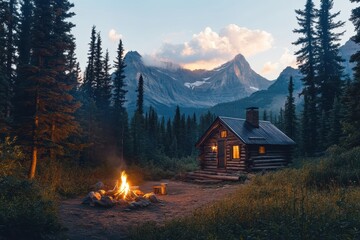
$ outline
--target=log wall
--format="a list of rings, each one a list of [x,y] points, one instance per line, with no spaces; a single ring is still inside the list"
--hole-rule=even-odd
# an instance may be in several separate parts
[[[291,161],[291,147],[287,146],[273,145],[263,145],[266,150],[264,154],[259,153],[259,149],[260,145],[252,145],[248,147],[248,164],[249,170],[267,170],[283,168],[287,166]]]

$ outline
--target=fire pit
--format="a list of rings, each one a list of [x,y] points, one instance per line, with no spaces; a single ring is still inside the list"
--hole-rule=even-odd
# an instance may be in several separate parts
[[[116,206],[124,207],[125,210],[135,209],[149,206],[153,203],[160,203],[154,192],[149,193],[145,194],[136,186],[130,187],[127,178],[125,171],[122,171],[120,180],[116,181],[114,188],[110,190],[104,190],[104,184],[100,183],[96,184],[97,191],[92,191],[83,199],[82,204],[86,204],[95,207],[104,207],[108,208]],[[166,189],[161,191],[166,193]],[[160,185],[163,186],[167,185]]]

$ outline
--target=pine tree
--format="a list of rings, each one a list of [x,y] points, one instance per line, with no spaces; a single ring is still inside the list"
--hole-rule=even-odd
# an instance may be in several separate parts
[[[109,53],[107,49],[106,51],[103,66],[103,73],[104,73],[102,82],[101,87],[101,101],[100,103],[103,108],[104,108],[103,111],[105,111],[107,116],[109,109],[111,98],[111,78],[110,71],[111,69],[109,61]]]
[[[91,36],[89,46],[88,58],[84,81],[82,88],[83,92],[87,95],[87,97],[92,99],[94,97],[95,79],[95,65],[96,43],[96,28],[97,27],[93,26],[91,32]]]
[[[118,46],[116,59],[114,62],[114,68],[115,68],[113,84],[112,92],[113,110],[112,115],[114,131],[114,137],[116,140],[116,145],[122,157],[121,158],[123,161],[124,145],[127,144],[123,142],[128,140],[125,134],[125,128],[127,128],[127,113],[124,105],[126,101],[126,96],[127,90],[125,90],[126,85],[124,72],[126,66],[124,62],[124,51],[121,39]]]
[[[73,24],[66,20],[74,15],[69,11],[73,5],[65,1],[56,1],[36,0],[34,3],[34,19],[30,34],[31,40],[30,60],[29,64],[24,63],[19,81],[26,83],[20,84],[21,88],[16,90],[23,93],[21,103],[17,105],[17,113],[24,110],[21,114],[15,115],[17,123],[21,125],[17,132],[23,139],[22,143],[31,148],[32,161],[29,171],[29,178],[33,178],[35,174],[38,158],[42,157],[46,157],[50,149],[50,155],[60,148],[62,151],[68,141],[63,141],[76,131],[76,124],[73,114],[79,106],[70,93],[73,84],[66,74],[68,71],[66,57],[71,47],[72,39],[70,32]],[[44,153],[39,156],[39,152]]]
[[[31,46],[33,19],[34,2],[31,0],[23,0],[20,10],[19,36],[18,49],[18,62],[14,87],[14,97],[12,101],[14,106],[13,113],[13,120],[12,127],[18,140],[18,144],[23,145],[30,145],[29,135],[32,130],[32,126],[28,124],[23,124],[27,119],[31,118],[33,112],[30,106],[32,105],[32,97],[28,89],[31,89],[31,81],[26,81],[32,73],[28,71],[30,66]],[[24,135],[23,133],[29,133]]]
[[[304,97],[304,108],[302,116],[302,145],[303,147],[302,152],[306,155],[314,155],[318,141],[317,131],[318,127],[317,102],[317,90],[318,86],[316,78],[317,54],[316,54],[318,50],[316,34],[314,26],[315,25],[316,11],[312,0],[307,0],[304,10],[296,10],[297,18],[299,26],[299,29],[295,29],[294,32],[302,35],[297,41],[292,44],[302,47],[296,52],[297,60],[300,70],[304,77],[302,79],[304,86],[302,94]]]
[[[56,155],[65,153],[63,152],[70,147],[69,137],[75,134],[78,134],[80,126],[75,119],[75,111],[80,107],[80,103],[75,99],[73,89],[78,85],[77,78],[73,76],[76,64],[76,59],[74,55],[75,46],[73,34],[71,34],[71,30],[75,25],[67,20],[76,14],[70,11],[74,5],[68,2],[68,0],[58,0],[53,3],[53,8],[55,13],[54,18],[54,22],[52,32],[52,42],[55,48],[50,60],[49,61],[49,67],[56,72],[55,78],[56,82],[52,86],[56,94],[49,105],[49,117],[51,120],[51,144],[50,153],[52,161],[56,159]]]
[[[8,81],[8,87],[6,97],[7,101],[6,110],[6,117],[9,119],[12,106],[11,105],[11,100],[13,96],[13,91],[15,79],[15,66],[17,63],[17,51],[16,47],[18,40],[18,29],[19,19],[18,8],[18,4],[17,0],[9,0],[6,10],[6,26],[7,30],[6,35],[6,77]]]
[[[344,118],[342,122],[342,128],[344,135],[343,145],[347,148],[351,148],[355,147],[360,146],[360,93],[360,50],[351,56],[351,62],[355,63],[353,80],[350,84],[346,89],[343,100],[344,104]],[[353,41],[359,45],[360,45],[360,8],[359,6],[352,10],[352,14],[350,19],[353,23],[355,27],[356,34],[352,38]],[[360,0],[351,0],[351,2],[359,3]]]
[[[112,98],[114,105],[114,110],[115,114],[121,114],[125,109],[124,105],[126,101],[126,97],[127,90],[125,90],[126,85],[124,72],[126,66],[124,62],[124,51],[122,42],[120,39],[118,47],[116,59],[114,62],[114,68],[115,68],[113,84],[113,93]]]
[[[3,134],[7,132],[7,126],[6,115],[7,105],[8,101],[7,96],[9,88],[9,81],[6,75],[6,35],[5,14],[6,4],[4,1],[0,1],[0,134]]]
[[[341,131],[341,123],[340,121],[342,117],[341,115],[342,115],[341,111],[342,107],[340,102],[336,97],[331,111],[330,118],[330,130],[328,138],[328,146],[335,145],[339,144],[342,132]]]
[[[29,136],[31,139],[30,144],[32,156],[31,165],[29,171],[29,179],[34,178],[38,159],[38,152],[47,147],[51,140],[48,134],[51,128],[51,119],[47,110],[49,106],[48,106],[57,94],[54,87],[55,82],[56,72],[52,70],[49,64],[50,59],[54,53],[54,47],[52,43],[52,38],[51,33],[53,25],[52,7],[49,1],[43,0],[35,0],[34,16],[34,28],[32,28],[32,46],[31,65],[27,68],[28,77],[27,81],[29,81],[31,85],[26,90],[30,96],[29,101],[29,108],[31,110],[29,118],[24,120],[23,124],[29,127],[27,129],[32,129]],[[24,132],[23,135],[29,134],[29,132]]]
[[[173,129],[172,127],[170,117],[167,121],[166,128],[166,133],[164,142],[165,146],[164,147],[166,156],[173,157],[174,152],[171,151],[171,144],[173,140]]]
[[[263,114],[263,119],[264,121],[268,121],[268,117],[266,109],[264,109]]]
[[[283,108],[280,108],[279,112],[279,116],[277,122],[276,121],[276,125],[280,130],[284,131],[284,112]]]
[[[136,111],[139,115],[143,115],[144,111],[143,112],[144,106],[144,82],[143,77],[140,73],[138,84],[137,93]]]
[[[85,155],[81,157],[90,161],[94,161],[96,156],[96,151],[95,146],[97,146],[98,140],[97,133],[98,125],[96,117],[97,110],[96,106],[95,97],[95,89],[96,85],[95,80],[95,67],[96,43],[96,28],[94,25],[91,30],[90,42],[89,45],[87,65],[84,74],[83,84],[80,87],[80,97],[82,105],[79,111],[78,117],[83,127],[83,137],[84,145],[88,148],[82,153]]]
[[[144,158],[144,127],[145,129],[144,122],[145,124],[144,119],[143,113],[144,114],[143,110],[144,108],[143,104],[144,104],[143,100],[144,96],[144,81],[142,75],[140,74],[138,82],[137,95],[136,109],[132,122],[132,127],[131,125],[132,131],[133,147],[133,151],[135,158],[138,161]]]
[[[94,91],[94,99],[98,110],[102,109],[105,106],[102,106],[103,96],[104,95],[103,90],[104,70],[104,63],[102,54],[102,42],[101,38],[100,33],[98,33],[96,39],[95,51],[94,62],[94,84],[95,82]]]
[[[11,102],[13,95],[13,90],[15,78],[16,50],[18,21],[17,0],[10,0],[8,1],[0,1],[0,18],[1,22],[0,31],[0,45],[1,43],[0,56],[1,63],[0,70],[0,134],[8,132],[10,116],[12,109]]]
[[[288,88],[288,94],[287,99],[285,104],[284,117],[284,128],[285,132],[291,139],[295,139],[296,137],[296,130],[297,132],[296,125],[297,127],[296,118],[295,99],[293,95],[294,88],[293,79],[294,78],[290,77]]]
[[[317,34],[319,39],[318,58],[319,63],[317,67],[318,76],[320,87],[320,109],[326,113],[324,114],[329,114],[333,106],[335,98],[339,98],[341,94],[341,78],[343,74],[342,59],[339,55],[339,45],[340,38],[345,32],[335,33],[334,31],[344,26],[345,22],[339,21],[335,22],[335,18],[339,16],[340,12],[332,14],[330,12],[333,7],[333,0],[321,0],[321,6],[318,14],[319,18],[319,22],[317,26]]]

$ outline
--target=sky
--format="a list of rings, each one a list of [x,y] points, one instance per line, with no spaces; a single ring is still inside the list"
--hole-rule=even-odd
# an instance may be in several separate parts
[[[75,6],[72,10],[77,14],[70,20],[76,25],[73,29],[77,45],[77,57],[83,70],[86,66],[88,47],[92,25],[95,25],[102,38],[104,51],[108,49],[111,61],[115,59],[117,46],[121,38],[125,51],[137,51],[142,56],[145,63],[151,65],[155,65],[162,61],[169,61],[190,69],[212,69],[232,59],[239,53],[243,54],[254,71],[270,80],[275,80],[286,66],[296,67],[296,60],[294,53],[299,47],[292,44],[299,36],[292,31],[298,27],[296,18],[295,9],[304,9],[306,0],[163,0],[72,0]],[[337,19],[346,22],[344,27],[339,31],[346,31],[340,43],[344,44],[354,33],[354,28],[350,20],[351,10],[357,6],[349,0],[334,0],[333,12],[342,11]],[[316,7],[320,6],[320,0],[314,0]]]

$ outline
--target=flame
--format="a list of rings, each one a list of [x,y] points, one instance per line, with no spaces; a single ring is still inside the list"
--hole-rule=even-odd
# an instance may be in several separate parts
[[[118,190],[119,194],[121,194],[122,195],[124,200],[125,200],[128,195],[130,191],[130,187],[127,181],[127,176],[125,172],[126,171],[122,171],[121,176],[121,184]]]

